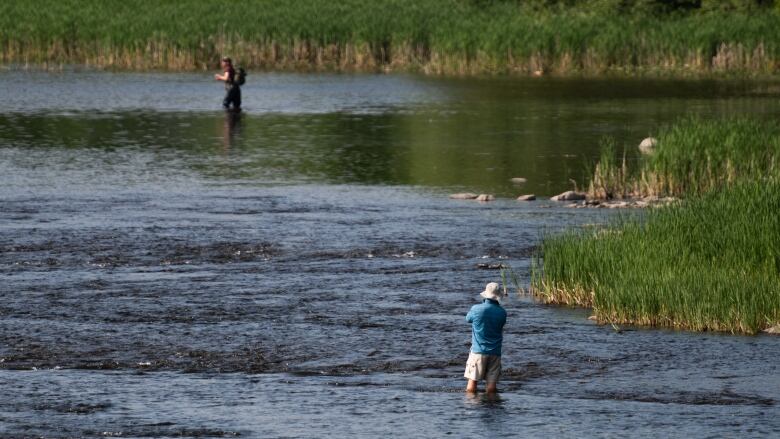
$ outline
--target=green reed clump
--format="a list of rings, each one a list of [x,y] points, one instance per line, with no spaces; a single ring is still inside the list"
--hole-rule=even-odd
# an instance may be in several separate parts
[[[621,164],[615,159],[614,140],[608,140],[604,142],[602,157],[595,167],[589,190],[591,196],[597,198],[615,198],[645,196],[682,196],[700,194],[741,181],[761,179],[780,171],[780,124],[773,121],[761,121],[750,119],[722,120],[706,120],[689,118],[662,129],[654,153],[641,159],[634,169],[627,169],[625,158]]]
[[[442,0],[286,0],[251,0],[217,3],[206,0],[157,1],[153,0],[35,0],[31,2],[0,2],[0,62],[54,65],[80,63],[103,67],[143,69],[202,69],[214,67],[222,54],[229,54],[248,67],[295,69],[357,70],[403,69],[437,73],[580,73],[597,74],[609,71],[677,74],[721,72],[740,74],[772,74],[780,70],[780,14],[769,9],[760,11],[689,10],[683,7],[669,8],[670,2],[650,0],[631,2],[596,0],[573,2]]]
[[[544,239],[532,280],[534,292],[546,301],[592,307],[599,321],[706,330],[753,333],[780,323],[780,214],[780,181],[774,179],[735,184],[724,190],[689,199],[682,203],[619,218],[606,227],[583,232],[570,232]]]

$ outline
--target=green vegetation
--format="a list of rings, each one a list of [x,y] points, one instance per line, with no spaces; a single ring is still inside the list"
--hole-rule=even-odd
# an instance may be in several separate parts
[[[35,0],[31,2],[0,2],[0,63],[81,64],[103,67],[139,69],[204,69],[216,67],[220,55],[229,54],[246,66],[256,68],[338,70],[411,70],[447,74],[500,73],[600,74],[607,72],[669,74],[731,73],[736,74],[774,74],[780,70],[780,11],[768,1],[750,0],[395,0],[346,0],[335,2],[320,0],[250,0],[224,3],[202,0],[161,2],[150,0]]]
[[[775,181],[738,184],[725,190],[714,192],[678,205],[649,211],[644,218],[623,218],[605,229],[598,228],[586,233],[571,232],[545,239],[543,245],[543,278],[537,273],[534,283],[536,293],[548,302],[572,304],[593,308],[599,321],[613,323],[626,323],[694,329],[754,333],[780,322],[780,214],[780,184]]]
[[[601,159],[596,166],[589,188],[589,195],[595,198],[617,198],[655,196],[675,196],[698,195],[740,181],[752,181],[780,173],[780,125],[776,122],[745,119],[732,120],[726,123],[716,120],[688,119],[661,130],[654,153],[641,158],[638,168],[632,172],[624,160],[616,160],[614,140],[608,139],[603,143]]]
[[[780,174],[777,164],[777,154],[780,149],[780,128],[777,124],[745,120],[707,122],[691,119],[668,128],[661,134],[657,153],[639,163],[639,175],[656,175],[657,192],[690,196],[679,203],[637,214],[620,217],[606,227],[545,237],[535,264],[532,286],[535,294],[547,302],[592,307],[599,321],[707,330],[753,333],[780,323]],[[614,160],[613,145],[608,142],[604,160],[612,160],[599,172],[615,185],[632,181],[626,164]]]

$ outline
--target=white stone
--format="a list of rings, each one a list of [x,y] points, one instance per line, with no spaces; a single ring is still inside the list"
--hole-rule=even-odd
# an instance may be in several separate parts
[[[470,193],[457,193],[449,196],[449,198],[453,199],[470,200],[478,198],[478,194]]]
[[[649,137],[642,140],[638,147],[641,153],[648,155],[653,153],[655,149],[658,142],[656,138],[652,137]]]
[[[572,191],[567,191],[551,198],[552,201],[570,201],[585,200],[586,198],[585,194]]]
[[[513,183],[518,184],[526,183],[528,179],[520,177],[514,177],[516,178],[512,178],[509,180]]]
[[[536,198],[534,194],[525,194],[527,195],[522,195],[517,198],[517,201],[531,201],[536,200]]]
[[[492,201],[496,198],[493,195],[489,194],[480,194],[476,199],[477,201],[484,202]]]
[[[778,324],[774,326],[763,330],[764,333],[773,334],[780,334],[780,324]]]

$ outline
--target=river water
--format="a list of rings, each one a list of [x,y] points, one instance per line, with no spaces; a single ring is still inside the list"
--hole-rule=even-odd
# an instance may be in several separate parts
[[[465,396],[462,374],[471,336],[463,317],[486,282],[499,280],[499,271],[480,269],[479,264],[509,264],[527,286],[533,250],[545,233],[606,221],[603,210],[568,209],[548,200],[520,204],[512,199],[523,192],[546,196],[571,188],[598,155],[600,139],[611,135],[633,161],[637,143],[661,125],[687,115],[780,117],[780,87],[775,83],[716,81],[540,79],[449,79],[408,76],[255,74],[243,89],[245,111],[238,118],[219,111],[222,91],[206,74],[113,74],[76,70],[54,73],[8,70],[0,76],[0,437],[441,437],[760,437],[780,434],[780,339],[630,328],[620,331],[588,322],[586,310],[543,306],[513,292],[505,303],[509,315],[504,344],[504,372],[498,397]],[[465,190],[498,195],[493,203],[449,200],[447,194]],[[512,177],[528,178],[522,186],[509,182]]]

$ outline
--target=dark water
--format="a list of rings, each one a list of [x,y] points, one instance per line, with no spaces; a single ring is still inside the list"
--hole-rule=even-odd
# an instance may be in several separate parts
[[[0,437],[333,437],[338,436],[479,437],[760,437],[780,434],[780,339],[651,330],[616,331],[589,323],[587,311],[543,306],[513,294],[505,305],[509,313],[504,350],[505,371],[498,399],[464,396],[462,374],[471,335],[463,317],[486,282],[498,280],[498,271],[477,269],[477,264],[510,264],[527,285],[531,255],[543,233],[605,220],[603,211],[568,210],[548,201],[520,204],[508,197],[528,192],[546,195],[568,189],[598,152],[598,140],[608,134],[631,148],[660,125],[687,113],[713,117],[746,114],[773,119],[780,115],[778,88],[768,83],[474,79],[452,80],[396,76],[255,75],[244,89],[245,113],[236,119],[215,110],[222,90],[205,75],[107,74],[80,72],[51,74],[12,71],[0,74],[0,387]],[[448,200],[448,193],[465,189],[504,197],[489,205]],[[510,177],[528,177],[525,186],[512,186]]]

